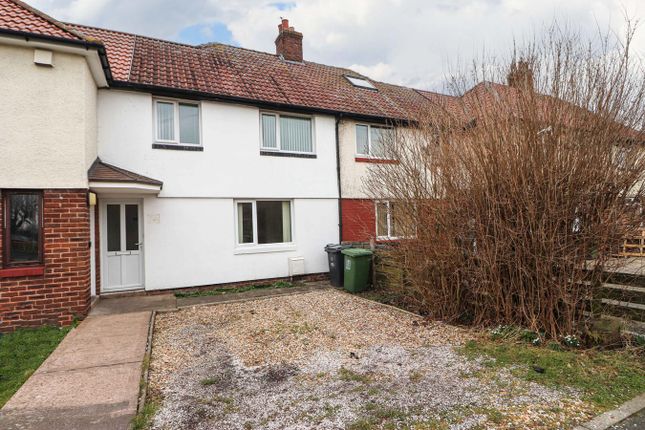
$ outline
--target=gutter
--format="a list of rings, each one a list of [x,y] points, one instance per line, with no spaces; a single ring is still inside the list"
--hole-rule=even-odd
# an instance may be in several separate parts
[[[43,35],[27,32],[1,28],[0,31],[0,36],[8,36],[23,39],[27,42],[40,42],[56,44],[73,47],[82,48],[89,51],[92,50],[96,50],[100,61],[103,72],[108,83],[112,82],[113,78],[111,72],[105,46],[100,42],[95,42],[84,40],[79,40],[56,37],[55,36]]]
[[[265,109],[296,112],[310,114],[315,113],[333,116],[346,116],[359,120],[384,124],[392,123],[392,121],[398,122],[402,124],[411,124],[414,122],[409,120],[378,116],[364,115],[330,109],[302,106],[295,105],[284,103],[270,102],[236,96],[221,95],[200,91],[170,88],[161,86],[121,81],[112,81],[109,86],[114,89],[125,89],[135,91],[150,93],[154,96],[163,96],[173,98],[181,98],[197,100],[203,100],[236,103],[253,106]]]
[[[338,187],[338,216],[339,238],[339,243],[342,243],[343,239],[342,197],[341,176],[340,153],[339,125],[339,124],[343,116],[344,115],[340,114],[336,116],[335,125],[335,136],[336,158],[337,181]]]

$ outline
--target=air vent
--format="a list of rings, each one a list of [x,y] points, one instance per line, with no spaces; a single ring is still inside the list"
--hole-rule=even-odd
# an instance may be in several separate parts
[[[293,277],[294,276],[305,275],[305,261],[304,257],[293,257],[289,259],[289,276]]]
[[[53,67],[53,55],[52,51],[39,49],[34,49],[34,63],[38,65]]]

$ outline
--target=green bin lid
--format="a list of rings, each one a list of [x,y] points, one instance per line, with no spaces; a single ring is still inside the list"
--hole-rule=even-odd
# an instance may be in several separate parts
[[[371,250],[359,248],[350,248],[348,249],[344,249],[340,252],[343,254],[352,257],[370,256],[373,254]]]

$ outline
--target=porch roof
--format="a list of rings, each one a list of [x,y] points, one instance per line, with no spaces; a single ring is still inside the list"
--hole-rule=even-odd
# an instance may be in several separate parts
[[[88,178],[91,188],[104,190],[116,188],[125,191],[129,190],[159,192],[162,188],[164,182],[109,164],[104,162],[97,158],[88,171]]]

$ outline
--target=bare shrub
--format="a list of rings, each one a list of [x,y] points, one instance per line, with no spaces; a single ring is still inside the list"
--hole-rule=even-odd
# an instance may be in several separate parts
[[[645,79],[642,63],[631,55],[632,25],[623,39],[608,35],[584,42],[579,36],[553,26],[541,40],[517,47],[509,58],[499,63],[488,60],[475,64],[468,73],[453,77],[450,83],[455,96],[435,97],[423,115],[395,128],[385,145],[387,158],[398,160],[397,164],[373,164],[364,185],[371,198],[395,201],[392,216],[403,239],[382,254],[392,288],[397,288],[421,310],[436,318],[480,324],[516,324],[540,331],[551,337],[580,332],[586,321],[584,309],[601,279],[603,266],[615,253],[628,229],[641,223],[638,207],[643,195],[645,108]]]

